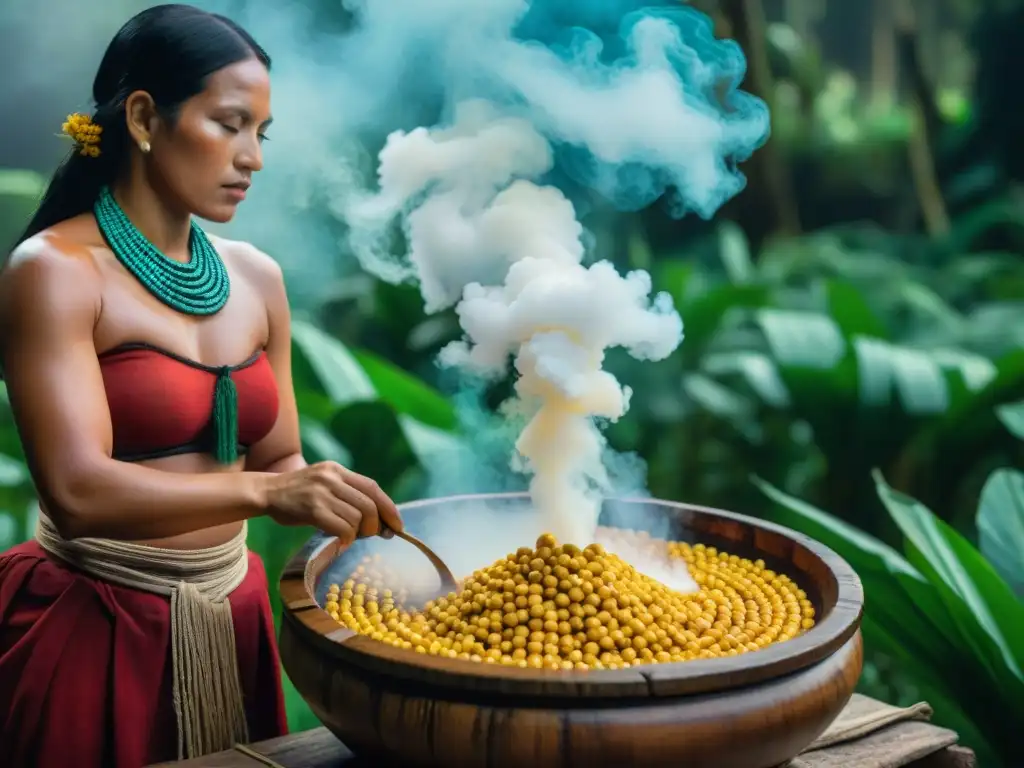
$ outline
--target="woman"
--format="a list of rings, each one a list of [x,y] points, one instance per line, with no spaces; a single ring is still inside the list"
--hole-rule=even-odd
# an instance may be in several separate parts
[[[273,260],[246,244],[207,237],[191,217],[228,222],[262,164],[261,145],[270,121],[269,57],[248,34],[226,18],[183,5],[164,5],[141,12],[119,31],[105,52],[93,85],[95,114],[71,116],[64,130],[76,139],[76,150],[57,172],[24,236],[0,276],[0,357],[12,407],[42,508],[36,539],[0,556],[0,762],[5,766],[127,768],[231,748],[233,744],[280,735],[286,727],[265,572],[257,557],[245,549],[246,520],[263,514],[285,525],[313,525],[346,541],[403,524],[394,505],[373,481],[332,463],[308,466],[303,462],[290,369],[289,309],[280,271]]]

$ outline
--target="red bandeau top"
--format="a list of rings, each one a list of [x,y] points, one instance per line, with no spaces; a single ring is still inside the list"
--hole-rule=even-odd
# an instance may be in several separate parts
[[[239,455],[268,434],[276,422],[279,405],[278,392],[273,372],[265,353],[261,349],[239,365],[219,367],[208,366],[145,343],[129,343],[102,353],[99,357],[113,429],[113,458],[125,461],[138,461],[182,454],[212,452],[215,437],[212,420],[215,386],[219,375],[230,375],[237,391]]]

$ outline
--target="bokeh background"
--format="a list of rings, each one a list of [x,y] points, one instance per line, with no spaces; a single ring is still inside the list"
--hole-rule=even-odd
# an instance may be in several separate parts
[[[663,200],[624,214],[593,195],[582,209],[594,257],[651,273],[656,289],[669,292],[685,322],[685,342],[669,360],[652,364],[612,355],[609,365],[634,391],[628,415],[605,432],[630,476],[646,470],[646,489],[655,496],[729,509],[791,525],[833,547],[856,567],[867,588],[865,693],[898,704],[929,700],[937,723],[956,729],[987,766],[1019,764],[1020,714],[1024,709],[1024,476],[1017,470],[1024,455],[1024,105],[1017,82],[1024,67],[1024,2],[1009,0],[700,0],[720,36],[736,38],[749,60],[744,86],[772,108],[772,138],[744,166],[748,185],[711,220],[671,217]],[[389,131],[434,120],[436,106],[419,86],[400,36],[359,34],[354,2],[241,0],[201,4],[241,20],[275,57],[275,122],[264,171],[229,234],[253,241],[281,261],[295,309],[295,380],[308,459],[335,459],[376,478],[399,501],[431,494],[521,488],[527,481],[507,468],[514,431],[497,409],[510,382],[469,390],[435,365],[438,350],[461,335],[454,312],[426,315],[417,286],[383,283],[364,272],[350,251],[329,191],[371,161]],[[69,148],[57,134],[66,113],[87,108],[91,79],[105,44],[124,20],[150,3],[5,0],[0,9],[0,244],[6,249],[26,222],[46,178]],[[0,548],[31,537],[37,508],[15,429],[0,388]],[[272,578],[311,530],[278,529],[259,519],[251,525],[251,546],[264,557]],[[290,687],[289,708],[293,729],[317,724]]]

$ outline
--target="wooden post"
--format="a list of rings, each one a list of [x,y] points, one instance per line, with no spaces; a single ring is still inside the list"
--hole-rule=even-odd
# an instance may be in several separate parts
[[[873,0],[872,14],[871,57],[871,106],[880,109],[887,109],[893,105],[897,88],[897,76],[898,68],[894,18],[892,0]]]
[[[896,27],[897,45],[901,69],[907,75],[915,119],[908,150],[912,176],[925,228],[930,235],[940,237],[948,234],[951,226],[947,209],[938,180],[933,151],[935,138],[943,126],[931,87],[921,61],[916,19],[910,0],[904,0],[897,7]]]
[[[755,251],[760,242],[772,235],[798,235],[801,230],[798,208],[788,167],[780,147],[775,141],[770,141],[743,165],[748,177],[748,187],[729,208],[733,208]],[[774,92],[774,81],[769,62],[766,40],[766,23],[761,0],[719,0],[719,13],[728,26],[729,34],[743,49],[748,61],[748,73],[742,88],[772,104]]]

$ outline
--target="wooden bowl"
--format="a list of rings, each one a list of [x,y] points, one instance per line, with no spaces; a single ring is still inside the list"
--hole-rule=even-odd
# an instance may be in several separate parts
[[[861,616],[864,597],[858,576],[836,553],[797,532],[737,514],[658,500],[611,500],[602,511],[602,524],[648,531],[654,536],[715,546],[731,554],[763,559],[770,568],[789,575],[806,591],[817,611],[817,624],[802,636],[741,656],[650,665],[619,670],[556,672],[471,662],[419,654],[378,642],[339,626],[319,605],[330,581],[343,580],[374,545],[387,561],[391,544],[363,540],[341,552],[332,539],[313,537],[288,564],[279,583],[284,607],[279,648],[285,670],[318,718],[355,753],[374,764],[436,768],[619,768],[623,766],[709,768],[774,768],[799,754],[836,718],[851,696],[862,669]],[[482,554],[474,567],[483,567],[532,539],[521,537],[515,525],[532,514],[525,494],[495,494],[418,501],[401,507],[408,529],[447,557],[443,547],[457,536],[463,551],[482,549],[465,527],[487,510],[487,531],[508,522],[509,536],[499,554]],[[414,556],[404,550],[393,555],[396,560]]]

